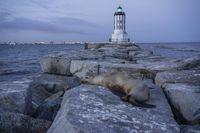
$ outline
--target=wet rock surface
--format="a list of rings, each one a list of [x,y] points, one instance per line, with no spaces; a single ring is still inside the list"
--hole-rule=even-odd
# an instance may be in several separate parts
[[[109,90],[105,88],[99,86],[89,85],[82,85],[66,92],[63,98],[62,104],[60,109],[52,125],[48,131],[48,133],[54,133],[58,132],[61,133],[66,133],[83,132],[81,133],[90,132],[105,132],[116,133],[145,132],[179,132],[179,127],[174,120],[171,112],[166,100],[163,96],[162,91],[155,91],[152,89],[151,99],[147,105],[143,107],[136,107],[126,102],[121,101],[120,97],[115,95]]]
[[[0,132],[3,133],[46,133],[46,132],[51,125],[51,122],[39,119],[35,119],[28,116],[21,114],[15,113],[3,112],[5,113],[0,113]]]

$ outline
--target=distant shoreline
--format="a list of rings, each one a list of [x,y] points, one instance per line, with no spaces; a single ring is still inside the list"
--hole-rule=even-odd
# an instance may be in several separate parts
[[[87,42],[73,43],[74,42],[70,43],[16,43],[18,42],[14,43],[4,42],[6,43],[0,43],[0,45],[82,45],[80,44],[84,45],[86,43],[96,44],[103,43],[110,43],[108,42]],[[169,45],[174,44],[200,44],[200,42],[135,42],[135,44],[149,44],[153,45],[158,44],[171,44]]]

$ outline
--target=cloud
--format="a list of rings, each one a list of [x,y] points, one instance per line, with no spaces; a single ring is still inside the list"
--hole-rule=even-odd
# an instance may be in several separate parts
[[[153,0],[149,1],[143,0],[109,0],[96,1],[94,0],[73,0],[71,1],[63,0],[0,0],[0,40],[12,39],[23,40],[25,36],[31,40],[38,39],[47,39],[52,40],[52,37],[60,39],[69,39],[74,38],[92,40],[96,38],[103,41],[110,37],[113,27],[113,13],[120,4],[126,13],[126,26],[129,37],[136,42],[173,41],[199,41],[200,35],[200,9],[199,7],[200,1],[196,0],[165,0],[167,1]]]
[[[98,25],[86,21],[81,19],[75,18],[55,18],[51,21],[45,21],[29,19],[28,18],[16,17],[12,16],[12,14],[8,12],[0,12],[0,30],[26,30],[37,31],[41,31],[51,33],[66,33],[85,34],[89,34],[91,33],[86,30],[83,30],[87,27],[94,27]],[[83,28],[80,28],[81,27]]]
[[[85,20],[77,18],[67,17],[63,17],[59,18],[55,18],[53,21],[54,23],[58,23],[66,25],[74,26],[78,26],[81,27],[79,26],[86,27],[84,26],[89,27],[99,27],[99,25],[91,22],[89,22]]]

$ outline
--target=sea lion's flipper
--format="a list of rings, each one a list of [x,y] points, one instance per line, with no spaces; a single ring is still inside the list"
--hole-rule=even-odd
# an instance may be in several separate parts
[[[128,101],[129,100],[128,97],[130,96],[127,95],[120,98],[122,99],[120,100],[124,101]]]
[[[86,79],[81,79],[81,81],[79,82],[84,83],[88,83],[88,80]]]
[[[132,104],[136,106],[142,106],[142,104],[138,102],[138,101],[133,98],[132,99],[129,95],[128,100],[128,101]]]

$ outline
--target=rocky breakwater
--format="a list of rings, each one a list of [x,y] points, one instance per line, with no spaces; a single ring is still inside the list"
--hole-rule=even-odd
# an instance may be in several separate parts
[[[44,73],[48,73],[48,77],[54,77],[48,82],[44,83],[35,82],[36,86],[39,84],[39,90],[37,87],[33,87],[33,91],[37,92],[34,100],[36,112],[34,116],[36,117],[53,120],[53,124],[48,131],[50,133],[65,133],[82,132],[86,133],[91,132],[111,132],[115,133],[128,132],[126,133],[135,132],[188,132],[193,131],[198,132],[199,128],[199,108],[198,99],[199,89],[197,84],[199,79],[198,75],[198,71],[200,63],[200,58],[199,56],[182,60],[167,58],[155,55],[150,51],[142,49],[136,45],[104,45],[96,47],[91,47],[91,49],[63,52],[58,54],[48,55],[44,57],[40,60],[41,67]],[[69,87],[69,85],[64,85],[64,83],[69,84],[64,79],[72,78],[73,80],[85,78],[104,73],[117,72],[121,71],[126,72],[137,78],[142,78],[147,86],[150,88],[150,100],[145,104],[139,107],[133,105],[127,102],[122,101],[119,96],[112,92],[107,88],[94,85],[83,85],[77,86],[81,83]],[[189,71],[193,71],[192,74],[197,76],[183,80],[177,80],[177,83],[173,78],[169,82],[169,78],[163,77],[162,74],[167,74],[171,75],[171,72],[183,74],[185,73],[192,73]],[[55,112],[43,113],[48,108],[55,105],[58,105]],[[59,76],[64,82],[58,81]],[[47,117],[43,114],[49,114],[50,117]],[[188,76],[186,74],[181,76],[181,77]],[[192,87],[192,81],[195,82]],[[176,94],[178,90],[179,94],[177,96]],[[58,102],[57,99],[63,99]],[[186,106],[191,107],[189,110]],[[192,114],[188,112],[193,111]]]
[[[0,132],[15,133],[43,133],[47,132],[52,133],[72,133],[81,132],[85,133],[92,132],[128,133],[133,132],[199,132],[200,127],[199,122],[200,109],[199,100],[200,60],[199,56],[182,60],[167,58],[155,55],[150,51],[142,49],[136,45],[110,45],[107,44],[96,47],[90,46],[91,49],[79,50],[75,50],[48,55],[44,56],[40,61],[41,68],[43,73],[34,76],[30,78],[26,78],[19,81],[7,82],[1,82],[0,91]],[[89,84],[81,84],[80,80],[89,77],[112,72],[124,72],[130,74],[131,77],[143,79],[144,83],[150,88],[150,99],[144,104],[140,106],[136,106],[120,99],[120,94],[112,91],[108,88]]]

